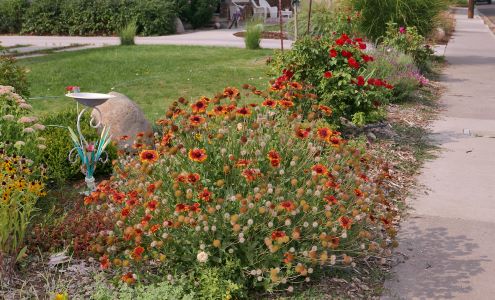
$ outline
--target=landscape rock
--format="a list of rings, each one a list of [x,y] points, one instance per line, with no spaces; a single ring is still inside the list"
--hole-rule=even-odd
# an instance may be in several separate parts
[[[185,30],[184,26],[182,22],[179,18],[176,18],[175,23],[176,29],[176,33],[179,34],[185,33]]]
[[[137,104],[125,95],[115,92],[108,93],[115,96],[115,97],[96,107],[102,112],[102,124],[110,127],[110,132],[114,141],[117,142],[119,148],[123,149],[127,148],[130,149],[134,142],[138,133],[144,133],[144,137],[149,137],[153,134],[151,126],[144,114]],[[100,117],[97,111],[93,110],[92,115],[96,121],[100,121]],[[125,136],[129,137],[126,140],[121,138]]]

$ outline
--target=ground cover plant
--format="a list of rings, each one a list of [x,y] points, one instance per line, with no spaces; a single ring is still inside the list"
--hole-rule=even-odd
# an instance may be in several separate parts
[[[158,121],[164,128],[164,134],[157,142],[156,150],[144,147],[137,157],[123,157],[115,166],[115,176],[99,185],[98,191],[86,198],[85,202],[105,211],[115,225],[114,229],[103,231],[95,241],[92,249],[98,256],[103,269],[116,269],[121,280],[130,284],[137,281],[146,282],[157,276],[172,279],[181,274],[194,280],[211,271],[228,287],[223,292],[243,296],[247,289],[255,288],[270,291],[285,290],[292,291],[295,283],[310,280],[323,265],[332,268],[353,268],[356,260],[368,256],[386,256],[395,231],[390,225],[395,215],[390,209],[393,203],[387,200],[380,183],[388,176],[385,169],[371,175],[368,171],[373,159],[362,152],[358,144],[348,143],[321,118],[332,113],[329,107],[314,105],[314,119],[306,119],[298,114],[293,102],[310,100],[314,95],[306,95],[301,84],[293,82],[277,90],[261,91],[250,85],[243,86],[250,94],[261,95],[262,105],[235,105],[245,93],[235,88],[226,88],[223,93],[211,99],[204,97],[190,102],[182,98],[172,104],[164,119]]]
[[[64,110],[73,107],[73,101],[63,96],[65,86],[78,85],[84,91],[107,92],[114,90],[125,94],[135,101],[143,110],[148,119],[155,120],[159,117],[159,112],[165,110],[176,96],[182,94],[192,97],[216,93],[224,84],[239,85],[246,81],[256,85],[267,81],[266,73],[268,69],[265,64],[266,57],[271,54],[272,50],[249,51],[241,49],[205,47],[165,46],[138,46],[129,48],[123,47],[112,47],[83,51],[59,53],[43,57],[23,59],[19,63],[29,69],[28,79],[31,83],[32,104],[36,112],[42,115]]]

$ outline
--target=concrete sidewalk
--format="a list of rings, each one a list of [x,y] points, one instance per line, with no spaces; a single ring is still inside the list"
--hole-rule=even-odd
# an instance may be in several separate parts
[[[456,31],[445,52],[449,65],[441,79],[448,89],[441,100],[445,108],[439,120],[433,124],[433,139],[441,148],[438,158],[426,163],[419,179],[420,188],[409,204],[413,209],[410,216],[403,223],[399,233],[400,246],[398,250],[404,257],[404,262],[395,266],[393,276],[385,285],[384,299],[495,299],[495,138],[495,95],[493,77],[495,73],[495,38],[479,17],[469,20],[465,9],[458,9],[456,13]]]
[[[244,31],[241,29],[222,29],[220,30],[214,30],[198,31],[182,34],[164,36],[146,37],[136,37],[136,44],[147,45],[186,45],[209,46],[218,46],[244,48],[244,39],[232,35],[237,32]],[[100,47],[120,44],[119,37],[98,37],[60,36],[5,36],[0,36],[0,44],[5,47],[20,45],[29,45],[39,47],[60,47],[69,46],[72,44],[85,44],[94,47]],[[261,44],[262,48],[276,49],[280,49],[280,40],[262,39]],[[284,41],[284,47],[289,48],[292,43],[291,41]]]

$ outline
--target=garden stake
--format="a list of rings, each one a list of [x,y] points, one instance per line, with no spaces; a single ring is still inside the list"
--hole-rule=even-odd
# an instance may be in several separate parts
[[[312,4],[312,0],[310,0],[309,4],[308,17],[307,33],[308,35],[310,32],[311,18]]]

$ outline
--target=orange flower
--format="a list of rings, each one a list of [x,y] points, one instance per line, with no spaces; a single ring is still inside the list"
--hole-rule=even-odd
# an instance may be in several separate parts
[[[154,150],[143,150],[140,154],[140,158],[142,162],[148,162],[153,163],[157,161],[159,157],[158,153]]]
[[[332,135],[332,130],[328,128],[324,127],[325,128],[320,128],[317,130],[317,134],[320,139],[327,141],[329,141],[329,140]]]
[[[273,108],[277,106],[277,102],[275,100],[267,98],[264,102],[263,100],[262,106],[269,107]]]
[[[352,219],[349,218],[345,216],[341,216],[338,220],[341,226],[345,229],[349,230],[352,226]]]
[[[202,191],[198,194],[198,198],[204,201],[209,202],[212,195],[212,193],[206,188],[204,188],[203,191]]]
[[[331,108],[327,106],[323,105],[319,105],[318,108],[321,111],[326,115],[328,116],[332,115],[333,112]]]
[[[300,83],[296,82],[290,82],[289,85],[293,88],[297,90],[301,90],[302,89],[302,85]]]
[[[120,137],[120,140],[125,141],[126,141],[130,138],[129,137],[128,135],[124,135]]]
[[[226,89],[225,87],[223,94],[226,97],[230,97],[228,98],[233,99],[239,96],[239,90],[236,88],[231,87],[227,87]]]
[[[320,164],[319,164],[312,166],[312,171],[316,172],[317,175],[323,175],[328,173],[328,169],[324,166]]]
[[[284,258],[283,262],[286,264],[287,264],[291,263],[294,259],[294,255],[289,252],[285,252],[287,253],[284,253]]]
[[[147,208],[151,211],[155,211],[158,206],[159,202],[155,200],[153,200],[149,201],[146,205],[146,209]]]
[[[285,210],[289,212],[294,210],[295,208],[296,210],[296,206],[292,201],[288,200],[286,201],[284,201],[280,203],[280,206]]]
[[[250,116],[251,114],[251,113],[250,109],[246,107],[241,107],[243,108],[238,109],[236,112],[237,115],[246,116]]]
[[[292,101],[286,100],[280,100],[279,102],[279,106],[280,105],[285,108],[290,108],[294,106],[294,103]]]
[[[107,255],[102,255],[104,256],[100,257],[100,268],[104,270],[104,269],[108,269],[110,265],[110,263],[109,259]]]
[[[192,184],[193,184],[199,181],[200,179],[200,175],[196,173],[189,173],[191,174],[187,175],[187,181]]]
[[[193,113],[203,113],[205,112],[208,105],[207,100],[203,98],[194,103],[190,105]]]
[[[247,167],[251,162],[251,161],[244,159],[240,159],[236,162],[235,166],[241,168]]]
[[[343,141],[343,140],[340,136],[336,135],[332,135],[334,136],[330,137],[329,142],[333,145],[331,146],[336,146],[340,145]]]
[[[195,202],[193,205],[188,207],[188,210],[192,212],[196,212],[197,213],[201,211],[200,204],[201,203]]]
[[[280,165],[280,160],[276,159],[274,159],[270,161],[270,164],[274,167],[279,167]]]
[[[212,111],[211,114],[218,116],[221,115],[225,115],[227,112],[227,108],[225,106],[219,105],[220,106],[216,106]]]
[[[207,155],[205,150],[204,149],[194,148],[196,149],[191,149],[188,154],[190,160],[197,162],[203,162],[207,159]]]
[[[169,131],[168,133],[163,136],[161,143],[162,146],[165,146],[169,144],[171,140],[174,136],[173,132]]]
[[[196,127],[200,125],[205,122],[205,118],[202,117],[198,115],[193,115],[189,118],[190,124],[190,125]]]
[[[159,230],[160,226],[160,224],[157,224],[153,225],[150,229],[151,233],[154,233]]]
[[[330,247],[333,249],[339,248],[338,247],[340,243],[340,241],[339,237],[334,237],[332,236],[328,238],[329,243],[330,241]]]
[[[242,176],[244,176],[247,181],[250,182],[254,180],[258,177],[262,175],[261,174],[259,171],[260,170],[252,169],[246,169],[242,172]]]
[[[131,272],[127,272],[129,273],[124,274],[121,278],[122,281],[128,284],[133,284],[135,281],[133,274]]]

